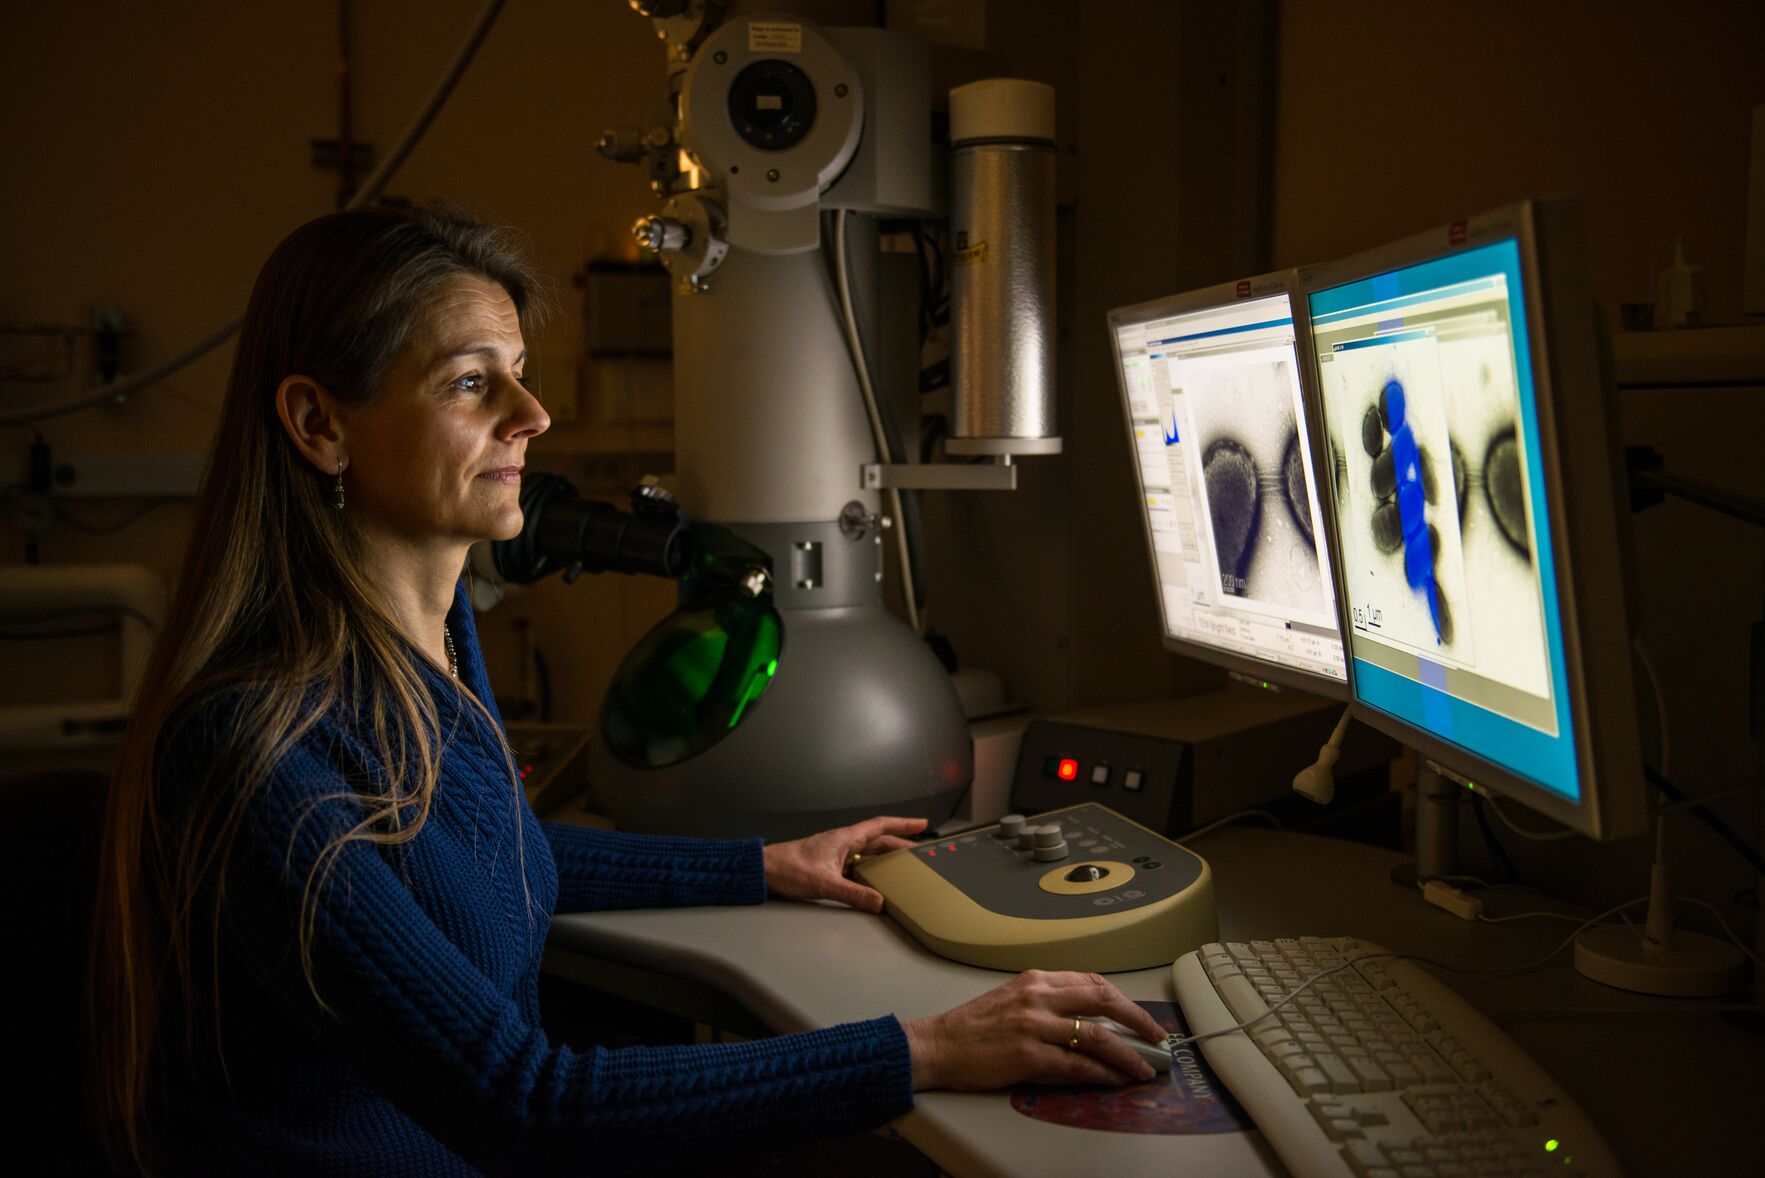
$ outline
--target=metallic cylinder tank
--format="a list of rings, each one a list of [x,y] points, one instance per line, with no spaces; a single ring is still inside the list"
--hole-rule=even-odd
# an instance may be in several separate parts
[[[1017,79],[992,79],[951,91],[951,251],[953,416],[947,450],[957,454],[1005,455],[1058,453],[1061,448],[1055,417],[1055,167],[1052,88]]]

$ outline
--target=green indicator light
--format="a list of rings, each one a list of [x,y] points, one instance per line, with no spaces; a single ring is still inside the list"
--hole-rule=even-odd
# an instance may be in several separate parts
[[[1558,1149],[1560,1142],[1554,1138],[1546,1142],[1544,1147],[1547,1152],[1553,1152]]]
[[[768,663],[767,670],[768,677],[772,677],[775,676],[778,664],[776,660],[772,660]]]

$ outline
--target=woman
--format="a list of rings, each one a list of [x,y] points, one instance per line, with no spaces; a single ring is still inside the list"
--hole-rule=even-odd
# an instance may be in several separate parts
[[[1156,1041],[1163,1033],[1147,1014],[1095,975],[1027,974],[945,1015],[903,1023],[891,1017],[740,1045],[579,1051],[547,1040],[540,1028],[536,976],[553,910],[829,898],[879,912],[880,896],[842,876],[849,853],[901,846],[923,821],[882,818],[784,845],[640,837],[539,822],[523,800],[491,695],[459,576],[470,543],[517,534],[524,449],[550,422],[523,378],[534,279],[503,235],[454,211],[367,209],[322,217],[296,230],[268,260],[251,297],[176,599],[144,682],[109,805],[95,949],[96,1105],[115,1161],[174,1170],[455,1173],[656,1166],[740,1144],[869,1129],[909,1109],[915,1088],[991,1088],[1033,1078],[1116,1084],[1151,1073],[1124,1045],[1076,1015],[1107,1014]]]

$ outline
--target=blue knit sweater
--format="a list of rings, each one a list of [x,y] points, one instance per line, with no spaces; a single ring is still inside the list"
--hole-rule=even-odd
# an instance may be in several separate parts
[[[439,710],[443,737],[441,777],[427,821],[415,839],[395,849],[350,842],[321,894],[313,953],[322,1010],[308,988],[297,951],[296,921],[305,880],[323,847],[364,813],[353,791],[377,774],[367,746],[338,715],[327,716],[293,749],[250,803],[227,874],[218,965],[221,1034],[228,1076],[204,1076],[166,1091],[168,1138],[177,1172],[340,1174],[603,1173],[679,1165],[747,1144],[799,1140],[873,1128],[912,1106],[910,1060],[903,1030],[893,1017],[743,1044],[581,1051],[548,1040],[540,1028],[537,980],[552,911],[762,902],[766,896],[760,843],[635,836],[538,821],[513,783],[487,723],[425,659],[420,659]],[[162,800],[176,809],[177,788],[226,717],[210,714],[187,726],[161,765]],[[463,589],[449,615],[464,684],[496,713]]]

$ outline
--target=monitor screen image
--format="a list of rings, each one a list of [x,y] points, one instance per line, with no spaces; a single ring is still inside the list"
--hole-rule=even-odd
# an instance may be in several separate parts
[[[1356,699],[1573,803],[1581,794],[1565,649],[1564,606],[1547,495],[1561,494],[1545,463],[1520,238],[1509,236],[1310,292],[1309,309],[1340,548],[1341,580]]]
[[[1346,674],[1322,515],[1312,490],[1316,483],[1302,353],[1298,349],[1291,297],[1285,289],[1242,298],[1247,283],[1124,309],[1110,317],[1167,647],[1245,672],[1345,698]]]

